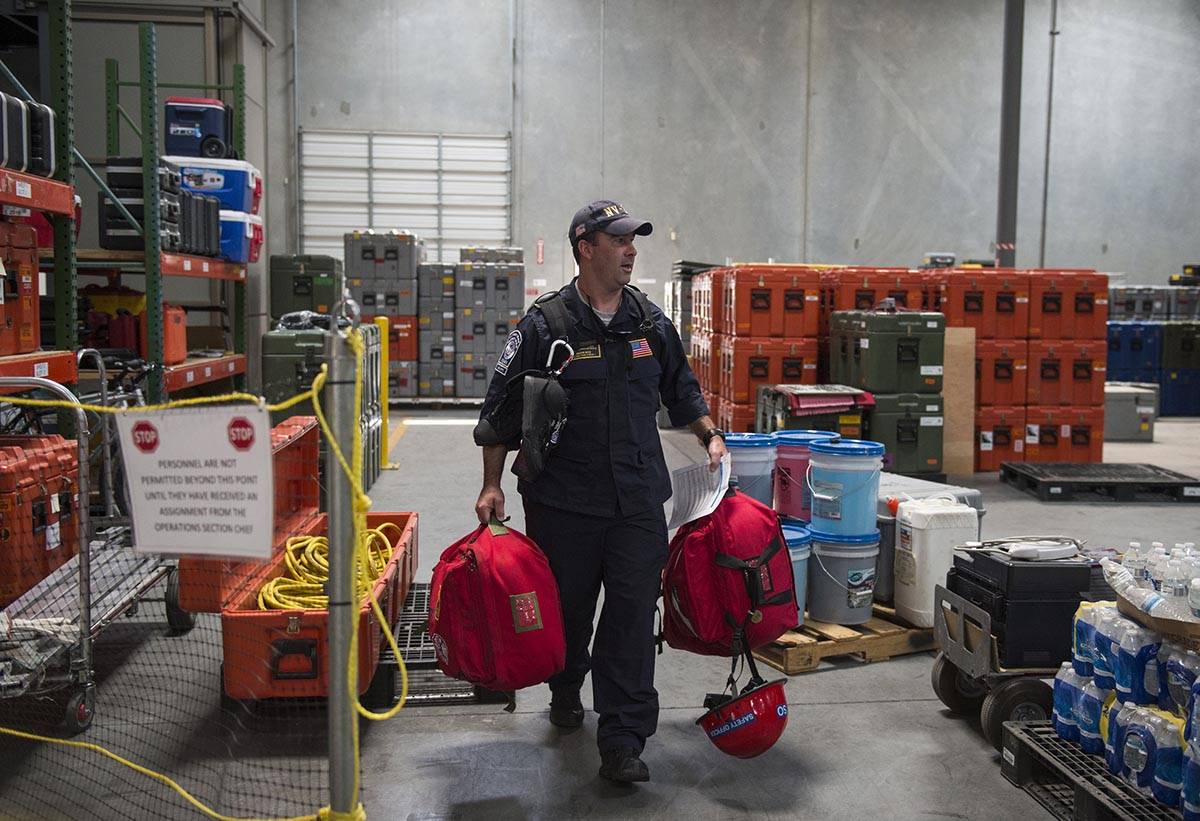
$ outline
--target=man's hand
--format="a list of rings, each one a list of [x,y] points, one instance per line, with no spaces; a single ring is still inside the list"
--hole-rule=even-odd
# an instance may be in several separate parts
[[[484,485],[476,502],[475,509],[480,524],[488,524],[494,516],[498,521],[505,519],[505,497],[500,485]]]
[[[710,472],[714,472],[719,469],[721,460],[727,453],[727,451],[724,440],[721,436],[714,436],[707,447],[707,451],[709,459],[709,466]]]

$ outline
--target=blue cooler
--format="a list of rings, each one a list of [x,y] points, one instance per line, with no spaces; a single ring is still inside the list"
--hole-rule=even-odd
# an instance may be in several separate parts
[[[261,218],[255,215],[237,211],[220,210],[221,230],[220,255],[223,259],[236,263],[250,263],[258,260],[263,238],[263,224]]]
[[[178,167],[181,175],[181,190],[218,198],[222,209],[257,214],[263,191],[262,177],[258,169],[246,161],[226,159],[213,159],[179,156],[164,156],[163,160]]]
[[[219,99],[210,98],[171,97],[165,101],[165,114],[164,143],[167,154],[176,154],[191,157],[227,157],[232,146],[232,110]]]
[[[803,625],[806,607],[808,579],[808,563],[810,555],[811,536],[808,530],[789,520],[781,520],[781,527],[790,557],[792,566],[796,601],[799,617],[799,625]]]

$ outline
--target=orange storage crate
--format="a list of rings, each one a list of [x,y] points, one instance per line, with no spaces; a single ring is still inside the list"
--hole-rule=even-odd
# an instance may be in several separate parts
[[[319,461],[319,432],[315,416],[295,416],[281,422],[272,429],[273,510],[274,552],[279,554],[288,537],[302,533],[318,515],[319,499],[318,465]],[[264,563],[256,560],[228,559],[185,555],[180,557],[178,567],[180,607],[191,612],[216,612],[247,585]]]
[[[13,244],[3,250],[7,283],[5,290],[5,327],[11,329],[11,342],[4,343],[15,348],[12,353],[30,353],[40,349],[40,300],[37,250],[32,247],[33,240],[28,237],[23,237],[30,245],[23,247],[17,247],[18,235],[24,236],[24,228],[33,233],[32,226],[14,225],[11,233]]]
[[[173,365],[181,363],[187,359],[187,329],[186,314],[181,307],[163,304],[163,365]],[[149,350],[147,312],[143,311],[138,317],[140,323],[139,340],[140,355],[148,360]]]
[[[698,379],[702,391],[716,393],[718,386],[718,374],[720,362],[720,341],[724,335],[717,335],[706,332],[697,331],[692,334],[690,341],[692,352],[692,359],[691,366]]]
[[[1103,459],[1104,406],[1095,407],[1029,406],[1026,412],[1026,462],[1061,462],[1100,463]]]
[[[817,340],[812,338],[795,340],[768,338],[723,336],[721,340],[718,394],[736,404],[754,404],[757,400],[757,387],[764,384],[817,384]]]
[[[817,269],[799,265],[737,265],[727,271],[723,286],[722,331],[728,334],[741,336],[799,338],[816,336],[819,328],[821,272]]]
[[[720,332],[723,325],[723,310],[724,300],[723,296],[724,282],[729,268],[713,268],[695,275],[692,279],[692,306],[694,330],[710,333]]]
[[[1029,372],[1027,398],[1027,405],[1064,405],[1087,406],[1104,405],[1104,386],[1106,378],[1107,343],[1103,341],[1036,340],[1029,340]]]
[[[389,361],[411,361],[419,359],[418,328],[418,316],[384,315],[363,315],[361,322],[366,323],[373,323],[378,316],[388,319],[388,355]]]
[[[862,266],[850,266],[836,270],[837,279],[833,289],[831,310],[872,310],[884,299],[892,298],[901,309],[920,310],[928,305],[926,293],[927,284],[923,272],[918,269]]]
[[[975,409],[975,470],[979,472],[998,471],[1002,462],[1007,461],[1019,462],[1025,461],[1026,409],[1021,406],[1009,407],[984,407]]]
[[[1093,270],[1033,270],[1030,275],[1030,307],[1029,334],[1030,338],[1077,340],[1105,340],[1108,315],[1108,277]]]
[[[937,309],[946,315],[946,327],[974,327],[978,339],[1020,339],[1029,337],[1030,297],[1030,278],[1027,271],[1011,269],[948,269],[937,274],[941,280]]]
[[[284,557],[278,554],[221,613],[223,656],[223,685],[225,694],[237,700],[326,697],[330,667],[328,655],[328,610],[258,610],[257,596],[263,584],[284,573]],[[415,571],[417,513],[367,513],[368,528],[392,521],[404,530],[393,543],[393,553],[384,573],[372,589],[384,615],[394,623]],[[358,693],[365,692],[376,670],[384,639],[381,628],[368,599],[360,604],[358,624]],[[306,529],[309,535],[325,534],[328,523],[324,514]]]
[[[756,426],[756,405],[735,403],[723,398],[719,402],[719,408],[717,420],[718,427],[729,432],[755,432]]]
[[[1026,339],[1014,340],[980,340],[976,342],[976,355],[977,406],[1020,406],[1026,403],[1028,375],[1029,344]]]

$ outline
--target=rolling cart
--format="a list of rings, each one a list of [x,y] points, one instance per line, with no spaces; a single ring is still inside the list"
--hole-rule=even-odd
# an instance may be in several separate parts
[[[157,584],[165,580],[165,601],[168,623],[178,635],[194,626],[194,617],[179,607],[176,562],[151,555],[136,554],[131,548],[131,530],[123,526],[109,527],[93,535],[89,509],[89,437],[87,416],[72,393],[61,384],[38,377],[0,377],[0,388],[42,390],[73,404],[77,439],[79,552],[0,612],[0,700],[27,697],[56,698],[62,707],[65,729],[73,736],[87,730],[94,716],[93,641],[108,624],[137,606]],[[0,721],[8,712],[0,702]]]
[[[931,673],[933,691],[947,708],[959,715],[978,716],[983,735],[999,751],[1003,746],[1003,723],[1010,721],[1028,722],[1048,720],[1052,712],[1052,687],[1044,680],[1055,675],[1059,667],[1045,667],[1010,669],[1000,666],[999,639],[994,635],[991,613],[939,584],[935,589],[934,633],[939,649]]]

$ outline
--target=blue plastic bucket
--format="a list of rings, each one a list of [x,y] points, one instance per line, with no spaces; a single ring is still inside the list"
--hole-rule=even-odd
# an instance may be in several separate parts
[[[818,441],[810,444],[809,464],[806,481],[811,495],[811,529],[826,533],[856,536],[875,531],[880,477],[885,446],[881,443],[859,440],[842,439],[837,441]]]
[[[799,519],[806,522],[810,520],[811,498],[805,478],[810,457],[809,446],[815,441],[837,441],[840,437],[836,432],[808,430],[776,431],[777,453],[774,486],[774,507],[780,514]]]
[[[771,508],[773,500],[773,481],[776,458],[776,440],[774,434],[743,433],[728,433],[725,438],[725,444],[731,456],[731,473],[737,477],[739,490]]]
[[[808,614],[810,619],[840,625],[862,624],[871,618],[874,595],[875,565],[879,547],[879,531],[873,529],[867,534],[854,536],[822,532],[810,528],[812,569],[809,575]]]
[[[808,573],[808,562],[810,557],[811,543],[811,537],[807,529],[794,524],[782,522],[782,530],[791,561],[794,582],[795,598],[799,615],[799,624],[803,624],[807,599]]]

